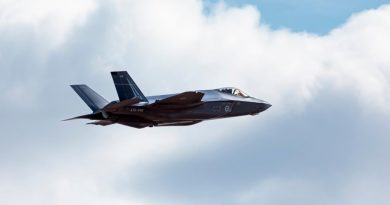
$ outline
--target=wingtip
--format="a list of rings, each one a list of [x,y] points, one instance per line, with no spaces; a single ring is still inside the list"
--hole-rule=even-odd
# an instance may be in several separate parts
[[[61,120],[62,122],[67,121],[69,121],[74,119],[76,118],[68,118],[70,119],[65,119]]]

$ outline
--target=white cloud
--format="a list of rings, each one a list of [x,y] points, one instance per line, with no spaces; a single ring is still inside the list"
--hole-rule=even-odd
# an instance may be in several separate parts
[[[330,204],[329,201],[326,201],[326,197],[321,197],[321,192],[324,192],[326,190],[318,190],[319,187],[314,183],[309,181],[302,180],[296,179],[275,179],[269,178],[257,184],[249,190],[244,191],[242,194],[237,197],[237,203],[240,204],[281,204],[292,204],[296,205],[301,204]]]
[[[146,94],[153,94],[225,86],[239,86],[253,96],[270,101],[274,106],[270,112],[282,114],[305,110],[305,105],[327,87],[352,92],[364,110],[364,105],[375,105],[368,108],[389,112],[390,60],[387,55],[390,51],[390,6],[385,6],[356,14],[342,26],[323,36],[307,33],[295,33],[288,30],[273,30],[260,21],[260,12],[254,7],[248,6],[240,8],[229,7],[218,3],[207,16],[202,11],[202,2],[197,0],[137,1],[114,1],[106,2],[84,1],[41,1],[0,1],[0,30],[6,30],[7,35],[0,38],[0,64],[3,75],[0,87],[5,95],[0,96],[1,102],[7,102],[11,111],[23,104],[14,103],[21,98],[47,113],[46,106],[53,106],[52,101],[44,100],[48,92],[53,93],[52,99],[61,99],[56,106],[64,108],[61,114],[67,116],[68,107],[82,107],[80,100],[78,105],[71,102],[77,96],[57,91],[58,87],[53,82],[69,83],[67,77],[86,76],[90,80],[98,75],[92,73],[97,70],[106,77],[108,70],[129,67],[129,72],[137,75],[136,81],[143,86]],[[210,131],[210,127],[200,126],[182,129],[153,129],[140,132],[117,126],[104,128],[94,132],[80,131],[79,135],[91,135],[99,140],[84,150],[79,150],[71,156],[73,145],[65,145],[65,154],[53,154],[59,159],[45,161],[42,167],[28,164],[21,167],[27,171],[6,170],[1,175],[0,200],[4,204],[164,204],[135,194],[129,197],[117,192],[114,181],[123,178],[135,181],[150,166],[178,158],[184,155],[195,155],[214,146],[228,133],[240,131],[240,122],[250,122],[244,118],[239,121],[225,121],[223,129]],[[317,185],[303,181],[270,179],[241,194],[238,202],[249,205],[253,201],[277,202],[274,194],[298,187],[302,190],[311,190]],[[24,60],[33,75],[23,76],[24,81],[15,81],[15,74],[26,74],[19,66]],[[13,35],[25,37],[31,34],[31,38],[24,41],[28,46],[14,42],[7,44]],[[39,126],[40,121],[33,116],[17,113],[29,121],[30,126]],[[65,124],[62,130],[52,130],[50,134],[63,138],[67,130]],[[97,86],[105,87],[110,84],[95,80]],[[49,158],[42,154],[31,158],[37,160]],[[106,18],[110,18],[106,26],[98,17]],[[31,137],[39,137],[40,133],[35,130]],[[353,200],[348,191],[345,201]],[[78,61],[86,62],[82,68]],[[257,192],[265,197],[258,198]],[[175,199],[166,199],[169,203]],[[27,54],[22,55],[27,48]]]
[[[361,205],[370,203],[381,204],[387,204],[389,201],[387,194],[389,190],[389,186],[379,178],[363,176],[352,176],[347,179],[347,183],[340,183],[338,187],[332,187],[326,186],[323,182],[308,178],[309,179],[287,179],[289,178],[281,179],[269,178],[256,184],[248,190],[246,190],[237,196],[237,204],[272,204],[276,205],[283,204],[320,204],[357,205]]]
[[[37,96],[40,90],[45,89],[41,80],[38,81],[37,78],[42,78],[43,72],[48,72],[47,63],[52,55],[52,53],[64,48],[61,44],[69,37],[73,29],[81,28],[90,14],[97,8],[97,3],[93,0],[78,1],[74,0],[65,1],[59,0],[0,0],[0,69],[3,73],[0,77],[0,91],[6,95],[1,97],[2,105],[14,105],[25,106],[28,108],[37,103]],[[20,100],[23,95],[24,101]]]
[[[23,26],[32,27],[37,34],[49,35],[46,40],[53,41],[56,43],[60,43],[72,28],[78,25],[82,25],[86,19],[89,13],[93,11],[96,7],[96,2],[92,0],[79,1],[75,0],[61,1],[63,0],[36,0],[32,1],[26,0],[2,0],[0,3],[0,27],[4,27],[9,26],[13,27],[18,26]]]
[[[308,33],[294,33],[287,30],[270,30],[267,25],[259,23],[259,13],[254,7],[232,8],[219,4],[208,17],[203,14],[200,1],[177,2],[173,1],[162,2],[145,1],[141,3],[127,2],[128,7],[122,7],[118,12],[122,18],[116,28],[124,43],[121,48],[122,55],[116,54],[116,59],[107,59],[105,64],[115,64],[122,61],[124,65],[139,66],[148,72],[155,72],[150,77],[157,76],[166,87],[168,76],[174,77],[187,89],[198,88],[200,83],[207,88],[233,84],[248,89],[253,95],[265,98],[279,107],[285,106],[284,102],[301,106],[315,95],[318,89],[330,83],[343,89],[351,89],[356,92],[362,103],[373,104],[387,110],[388,97],[389,61],[386,55],[389,51],[387,39],[389,32],[389,7],[385,6],[356,14],[344,25],[325,36],[318,36]],[[172,83],[170,90],[177,85]],[[115,53],[114,46],[110,53]],[[178,72],[178,68],[186,72]]]

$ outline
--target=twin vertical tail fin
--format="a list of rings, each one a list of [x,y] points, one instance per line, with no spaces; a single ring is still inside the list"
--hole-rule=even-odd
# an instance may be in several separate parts
[[[71,86],[74,90],[82,99],[90,108],[93,112],[95,112],[101,109],[109,103],[108,101],[101,96],[86,85],[71,85]]]
[[[132,102],[132,103],[141,102],[148,102],[147,98],[143,94],[130,76],[126,71],[120,71],[116,72],[111,72],[111,73],[120,101],[126,101],[127,103]],[[101,96],[86,85],[82,84],[80,85],[70,85],[74,90],[90,108],[94,113],[102,109],[110,103]]]
[[[131,99],[135,98],[134,97],[138,98],[141,102],[148,102],[147,98],[144,95],[138,87],[130,76],[126,71],[117,71],[115,72],[111,72],[112,77],[119,97],[120,102],[121,101]]]

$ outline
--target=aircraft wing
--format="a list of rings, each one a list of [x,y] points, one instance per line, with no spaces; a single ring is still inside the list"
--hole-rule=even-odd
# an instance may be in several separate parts
[[[111,112],[116,111],[124,107],[129,106],[136,104],[140,102],[140,99],[136,97],[134,97],[130,99],[123,100],[117,103],[111,103],[104,107],[103,110],[107,112]]]
[[[193,104],[200,103],[205,93],[193,91],[187,91],[189,92],[184,92],[167,98],[160,100],[158,100],[152,104],[151,103],[152,106],[159,105],[163,106],[164,105],[188,105]]]

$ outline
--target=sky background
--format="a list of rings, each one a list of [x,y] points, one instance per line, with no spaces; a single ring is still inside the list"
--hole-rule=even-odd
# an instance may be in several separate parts
[[[357,0],[353,1],[347,0],[294,0],[290,1],[282,0],[225,0],[226,3],[232,6],[238,6],[251,5],[255,6],[260,10],[263,21],[268,24],[274,29],[287,28],[294,31],[305,31],[323,35],[327,33],[334,28],[342,25],[351,14],[359,12],[363,10],[375,8],[390,2],[386,0],[373,0],[369,1],[365,0]],[[206,3],[212,4],[219,1],[217,0],[207,0]]]
[[[389,204],[390,182],[390,110],[388,106],[390,102],[390,1],[317,1],[296,0],[258,1],[170,0],[160,1],[86,0],[81,2],[76,0],[0,0],[0,110],[2,114],[0,141],[0,204],[14,205],[25,204],[49,205],[73,204],[116,205],[215,204],[242,205],[265,204],[327,204],[342,205]],[[274,106],[259,115],[204,122],[190,127],[171,127],[136,129],[118,125],[103,127],[86,125],[84,120],[64,122],[60,120],[91,112],[68,85],[85,82],[108,100],[118,99],[109,72],[113,70],[127,70],[145,94],[150,95],[232,86],[238,87],[253,96],[269,102]]]

